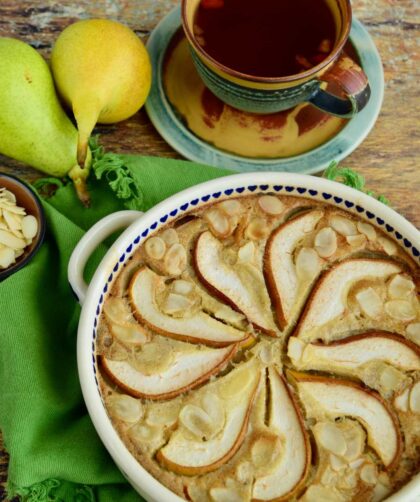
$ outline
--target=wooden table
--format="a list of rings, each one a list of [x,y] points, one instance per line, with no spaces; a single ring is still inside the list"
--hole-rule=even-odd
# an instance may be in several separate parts
[[[384,64],[386,85],[383,109],[374,130],[360,147],[342,163],[357,170],[365,176],[369,188],[388,197],[393,207],[420,228],[419,194],[420,190],[420,173],[416,165],[420,152],[419,126],[420,105],[419,92],[419,56],[416,52],[416,40],[420,35],[420,13],[415,0],[353,0],[354,13],[368,28],[375,40]],[[174,0],[69,0],[1,0],[0,5],[0,36],[16,37],[28,42],[48,58],[52,44],[65,26],[79,19],[94,17],[108,17],[128,24],[141,38],[145,40],[158,21],[179,2]],[[178,154],[171,149],[158,134],[150,123],[143,110],[128,121],[114,126],[100,127],[101,141],[107,149],[117,152],[133,152],[166,157],[179,158]],[[0,156],[0,170],[20,176],[30,181],[40,176],[37,172],[18,163]],[[0,456],[0,484],[5,482],[6,477],[7,455]],[[4,491],[0,486],[0,501],[4,496]]]

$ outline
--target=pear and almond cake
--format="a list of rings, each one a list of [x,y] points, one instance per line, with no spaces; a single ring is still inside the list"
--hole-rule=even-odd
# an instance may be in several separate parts
[[[179,496],[195,502],[278,501],[380,501],[407,483],[420,468],[420,309],[416,291],[418,268],[402,248],[376,227],[332,206],[293,196],[253,195],[214,203],[191,212],[150,236],[121,270],[104,305],[97,344],[102,396],[113,424],[130,451],[144,468]]]

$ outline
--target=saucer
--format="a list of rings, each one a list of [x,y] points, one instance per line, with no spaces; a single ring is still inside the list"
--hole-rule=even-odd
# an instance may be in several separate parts
[[[304,173],[312,173],[325,169],[333,159],[338,161],[350,154],[365,138],[373,127],[381,108],[384,89],[383,71],[379,55],[371,37],[359,21],[353,20],[350,38],[351,43],[347,47],[348,54],[362,66],[369,79],[372,91],[371,99],[365,109],[349,121],[328,115],[306,103],[286,111],[268,115],[261,115],[242,112],[226,105],[205,88],[193,65],[186,39],[182,33],[180,8],[176,7],[160,22],[147,43],[153,66],[153,84],[146,108],[151,121],[162,136],[175,150],[190,160],[238,171],[284,171]],[[333,93],[338,93],[339,89],[330,88]]]

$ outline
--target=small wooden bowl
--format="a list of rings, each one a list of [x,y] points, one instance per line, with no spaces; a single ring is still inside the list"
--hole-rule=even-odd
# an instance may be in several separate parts
[[[38,251],[44,239],[46,224],[44,211],[40,202],[34,191],[27,185],[16,177],[0,173],[0,188],[5,188],[15,195],[17,205],[23,207],[28,215],[32,215],[38,220],[38,232],[29,247],[25,248],[23,255],[17,259],[16,263],[5,269],[0,271],[0,282],[1,282],[24,267],[35,255]]]

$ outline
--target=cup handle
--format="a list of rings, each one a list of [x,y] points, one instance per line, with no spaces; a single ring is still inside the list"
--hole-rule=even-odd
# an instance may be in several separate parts
[[[343,54],[330,70],[320,77],[321,82],[334,83],[339,85],[346,95],[346,98],[341,98],[325,90],[320,87],[310,99],[309,102],[316,107],[330,114],[343,118],[351,118],[365,107],[370,99],[371,89],[366,75],[360,66],[355,63],[351,58]]]
[[[139,211],[120,211],[111,214],[100,220],[88,230],[76,246],[70,258],[68,266],[68,280],[72,289],[80,304],[83,304],[88,287],[84,279],[83,274],[87,261],[95,249],[109,236],[116,231],[129,226],[140,217],[144,214]]]

